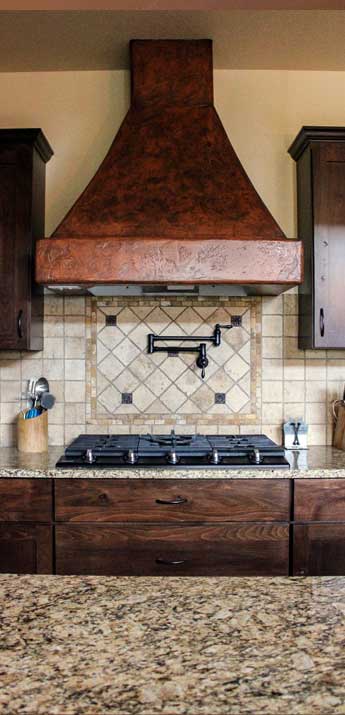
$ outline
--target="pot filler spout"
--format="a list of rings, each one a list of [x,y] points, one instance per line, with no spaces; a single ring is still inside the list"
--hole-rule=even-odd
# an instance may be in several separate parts
[[[50,238],[38,239],[36,247],[36,279],[40,284],[65,291],[89,291],[97,295],[187,293],[223,295],[275,294],[302,282],[302,244],[299,240],[287,239],[257,193],[234,151],[213,105],[212,41],[208,40],[133,40],[130,44],[131,66],[131,106],[104,160],[92,180]]]

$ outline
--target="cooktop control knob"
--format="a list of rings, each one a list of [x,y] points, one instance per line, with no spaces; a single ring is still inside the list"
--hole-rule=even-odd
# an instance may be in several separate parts
[[[85,458],[88,463],[91,464],[95,461],[95,457],[94,457],[92,449],[88,448],[86,451]]]
[[[215,448],[213,448],[212,451],[211,458],[210,460],[212,464],[217,465],[219,464],[220,459],[218,450]]]
[[[173,448],[168,454],[167,458],[169,463],[175,465],[177,464],[179,460],[176,452]]]
[[[253,453],[253,460],[256,465],[258,465],[261,463],[261,459],[260,452],[258,448],[254,448]]]
[[[130,464],[135,464],[137,460],[137,456],[134,450],[133,449],[129,449],[127,454],[127,458],[126,461]]]

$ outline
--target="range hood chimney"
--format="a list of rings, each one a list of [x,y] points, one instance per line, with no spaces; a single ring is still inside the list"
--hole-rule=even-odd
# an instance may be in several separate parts
[[[258,195],[234,151],[213,105],[212,44],[211,40],[133,40],[130,45],[132,74],[131,106],[107,155],[94,177],[50,238],[39,240],[36,247],[36,280],[43,285],[95,287],[95,292],[121,290],[120,285],[135,292],[141,286],[152,286],[154,292],[178,285],[179,295],[182,288],[208,286],[213,293],[228,291],[243,294],[279,293],[302,281],[302,245],[300,241],[287,239]]]

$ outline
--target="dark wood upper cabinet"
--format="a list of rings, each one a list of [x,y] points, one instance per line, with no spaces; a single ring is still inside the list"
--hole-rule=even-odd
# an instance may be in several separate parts
[[[297,161],[298,231],[298,236],[304,241],[305,273],[304,282],[299,288],[299,347],[303,349],[320,348],[345,348],[345,283],[344,279],[345,267],[345,127],[303,127],[289,149],[289,153]]]
[[[0,315],[0,350],[39,350],[43,348],[43,298],[42,289],[35,285],[33,276],[35,239],[44,234],[45,184],[45,165],[52,155],[52,150],[40,129],[0,129]]]

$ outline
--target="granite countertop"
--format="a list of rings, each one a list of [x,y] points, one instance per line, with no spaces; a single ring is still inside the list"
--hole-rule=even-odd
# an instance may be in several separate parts
[[[306,450],[285,453],[291,465],[291,469],[221,469],[200,468],[196,469],[168,468],[94,469],[56,469],[55,464],[63,452],[63,447],[51,447],[47,454],[40,455],[21,453],[13,448],[0,448],[0,477],[41,478],[138,478],[176,479],[229,478],[233,479],[244,478],[345,478],[345,452],[324,446],[313,446]]]
[[[0,579],[1,619],[0,680],[0,712],[9,715],[105,715],[229,715],[270,714],[287,715],[334,715],[345,712],[344,644],[345,578],[137,578],[1,575]]]

